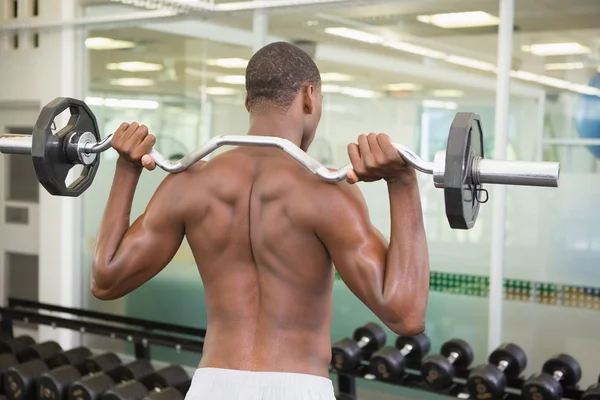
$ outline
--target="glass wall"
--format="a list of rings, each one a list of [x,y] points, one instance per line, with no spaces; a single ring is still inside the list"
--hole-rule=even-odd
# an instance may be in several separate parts
[[[313,55],[323,75],[324,115],[310,153],[326,165],[338,167],[347,163],[346,145],[361,133],[385,132],[431,161],[435,152],[445,148],[449,128],[457,112],[478,112],[483,125],[486,157],[494,157],[496,20],[473,27],[444,26],[436,13],[469,11],[432,2],[380,2],[376,6],[326,6],[273,10],[269,23],[269,40],[292,40]],[[579,94],[557,81],[563,79],[581,86],[587,78],[540,67],[543,62],[525,46],[534,44],[534,36],[526,29],[515,36],[515,66],[511,88],[508,159],[561,161],[562,175],[559,189],[509,187],[507,197],[504,322],[503,339],[521,344],[529,356],[528,374],[540,370],[543,360],[563,350],[578,358],[584,369],[583,385],[588,385],[598,377],[595,333],[600,277],[595,266],[598,244],[594,228],[598,215],[593,204],[598,185],[597,160],[584,146],[550,144],[549,139],[577,139],[573,118]],[[248,117],[243,105],[245,64],[253,53],[252,12],[243,12],[232,15],[203,15],[203,21],[193,14],[179,20],[146,20],[104,30],[92,27],[87,39],[89,74],[87,99],[97,116],[104,136],[124,121],[145,123],[157,138],[157,151],[176,158],[217,135],[246,133]],[[432,268],[426,329],[436,353],[443,342],[456,336],[472,344],[477,364],[487,359],[488,295],[493,198],[483,205],[475,228],[467,231],[450,230],[445,216],[443,191],[434,188],[431,175],[420,174],[420,186]],[[86,243],[83,289],[87,307],[200,327],[206,326],[203,290],[188,244],[184,244],[170,265],[155,278],[122,300],[99,302],[87,290],[94,241],[112,181],[116,154],[110,150],[102,155],[103,166],[85,197],[84,227]],[[349,336],[358,325],[376,318],[353,296],[339,279],[334,283],[334,318],[331,340]],[[373,223],[389,238],[389,203],[384,183],[359,184],[368,204]],[[140,214],[165,174],[160,170],[142,174],[134,202],[132,219]],[[141,8],[100,1],[86,9],[86,15],[109,15],[119,12],[145,12]],[[166,351],[155,356],[195,366],[198,355],[179,355]],[[517,5],[517,23],[524,23],[528,4]],[[400,393],[385,386],[362,383],[374,390]],[[496,18],[498,7],[482,10]],[[566,321],[559,327],[550,325],[552,321]],[[556,55],[546,63],[562,62]],[[388,331],[389,345],[396,337]]]

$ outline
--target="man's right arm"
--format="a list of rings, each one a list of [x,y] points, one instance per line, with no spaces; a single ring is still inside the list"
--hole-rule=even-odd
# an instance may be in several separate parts
[[[389,195],[391,218],[391,232],[389,245],[378,230],[371,223],[365,200],[357,187],[346,183],[338,184],[327,198],[321,203],[319,215],[321,219],[316,233],[327,249],[339,274],[350,290],[394,332],[400,335],[413,335],[424,331],[429,287],[429,258],[417,180],[415,170],[405,173],[404,179],[387,182]]]

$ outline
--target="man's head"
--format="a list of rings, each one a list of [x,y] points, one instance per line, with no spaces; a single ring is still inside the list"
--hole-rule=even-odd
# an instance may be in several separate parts
[[[310,56],[298,47],[286,42],[276,42],[268,45],[256,52],[249,62],[246,71],[246,88],[247,92],[246,107],[252,116],[260,115],[287,114],[302,124],[303,135],[302,140],[302,148],[306,149],[314,137],[321,115],[321,84],[320,73],[316,65]]]

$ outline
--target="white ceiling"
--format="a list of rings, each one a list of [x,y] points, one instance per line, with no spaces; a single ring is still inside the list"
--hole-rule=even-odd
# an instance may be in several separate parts
[[[478,0],[475,9],[473,0],[422,0],[370,1],[351,0],[353,7],[344,2],[322,6],[278,10],[271,13],[269,24],[269,34],[296,40],[308,40],[364,49],[373,52],[411,59],[415,57],[379,46],[354,41],[326,34],[324,28],[341,26],[378,33],[392,33],[402,40],[440,50],[495,63],[497,44],[497,27],[462,29],[443,29],[417,21],[416,16],[422,14],[481,10],[498,16],[498,0]],[[568,79],[584,83],[593,75],[600,64],[600,0],[516,0],[513,58],[513,66],[563,79]],[[172,94],[195,93],[202,80],[197,76],[184,73],[187,67],[200,70],[204,67],[209,72],[207,80],[210,85],[218,74],[243,74],[244,71],[204,66],[203,59],[211,58],[239,57],[248,59],[251,55],[251,49],[188,38],[136,28],[123,28],[103,31],[93,31],[90,35],[137,41],[136,49],[124,51],[91,51],[92,89],[106,90],[110,87],[107,83],[112,77],[123,76],[122,72],[105,70],[107,62],[126,61],[143,61],[164,63],[166,70],[159,73],[136,73],[136,76],[148,75],[160,82],[150,89],[135,88],[134,91]],[[408,81],[422,85],[427,89],[462,89],[469,95],[478,96],[493,95],[459,87],[439,87],[439,82],[364,70],[349,66],[320,63],[321,72],[339,72],[355,76],[354,85],[378,87],[388,84]],[[591,55],[560,57],[538,57],[521,51],[521,46],[538,43],[565,42],[575,41],[592,48]],[[201,16],[223,25],[252,30],[252,12],[239,12],[234,14],[209,14]],[[544,71],[545,62],[582,61],[587,69],[576,71]],[[86,0],[85,5],[111,4],[111,0]],[[215,0],[217,4],[231,2],[235,0]]]

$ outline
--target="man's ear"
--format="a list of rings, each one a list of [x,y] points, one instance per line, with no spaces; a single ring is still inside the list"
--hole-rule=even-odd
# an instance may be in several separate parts
[[[249,100],[248,99],[248,95],[246,92],[245,99],[245,107],[248,112],[250,112]]]
[[[314,95],[315,91],[314,86],[310,85],[308,85],[304,87],[303,92],[303,109],[306,115],[307,114],[312,114],[314,111]]]

